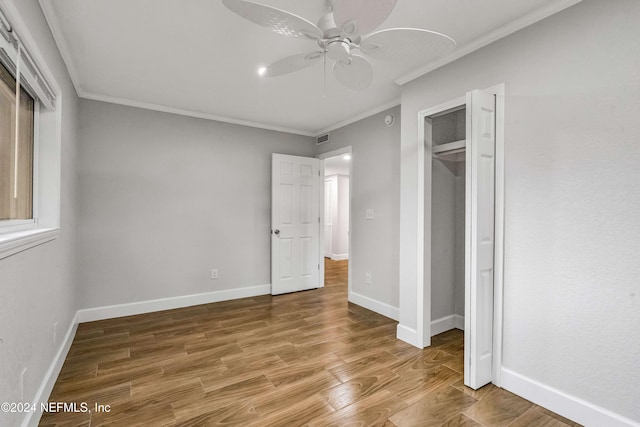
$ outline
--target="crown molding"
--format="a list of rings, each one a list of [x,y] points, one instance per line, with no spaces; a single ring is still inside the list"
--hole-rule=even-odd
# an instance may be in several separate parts
[[[582,1],[583,0],[561,0],[552,2],[547,5],[519,18],[474,40],[461,46],[448,55],[419,68],[395,80],[395,83],[401,86],[426,74],[452,62],[494,42],[548,17],[561,11]]]
[[[77,71],[72,59],[68,45],[61,30],[60,23],[52,3],[53,0],[39,0],[39,3],[46,21],[49,27],[62,58],[65,64],[72,83],[78,95],[80,94],[81,88],[80,82]]]
[[[73,61],[68,44],[63,34],[59,19],[53,6],[53,0],[38,0],[67,69],[71,80],[78,96],[82,98],[128,106],[222,122],[287,133],[305,136],[314,137],[330,132],[399,105],[401,101],[399,97],[389,102],[334,124],[315,131],[285,127],[263,123],[250,121],[164,105],[111,96],[84,90],[76,67]],[[396,85],[401,86],[413,80],[517,31],[582,1],[583,0],[559,0],[530,13],[456,49],[453,53],[416,70],[395,80]]]
[[[176,108],[164,105],[151,103],[116,97],[109,96],[85,91],[81,89],[78,94],[81,98],[133,107],[162,112],[209,120],[244,126],[310,137],[315,137],[315,133],[300,129],[284,127],[257,122],[238,119],[201,112],[186,109]]]
[[[359,114],[330,126],[321,129],[313,133],[313,136],[316,137],[346,126],[389,109],[401,104],[401,98],[397,98],[392,101]]]

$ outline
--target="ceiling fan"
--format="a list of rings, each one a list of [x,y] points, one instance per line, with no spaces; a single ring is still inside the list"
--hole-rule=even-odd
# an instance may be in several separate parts
[[[306,39],[315,42],[317,47],[311,51],[286,57],[259,69],[259,75],[266,77],[272,77],[284,75],[303,69],[328,58],[334,61],[333,72],[336,79],[345,86],[354,90],[364,90],[371,85],[373,78],[373,69],[368,58],[396,61],[409,57],[418,57],[426,60],[439,56],[455,48],[455,41],[446,35],[428,30],[412,28],[392,28],[370,33],[383,23],[393,10],[397,0],[327,0],[328,13],[323,16],[316,25],[304,18],[283,10],[245,0],[222,0],[223,4],[232,11],[242,17],[281,35]]]

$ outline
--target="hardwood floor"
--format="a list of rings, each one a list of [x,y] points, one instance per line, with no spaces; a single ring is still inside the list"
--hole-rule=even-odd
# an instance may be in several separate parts
[[[463,332],[453,330],[434,337],[432,347],[420,350],[395,339],[396,322],[347,302],[346,276],[348,262],[327,260],[326,288],[274,297],[264,296],[89,323],[81,324],[50,398],[50,402],[86,402],[92,413],[48,413],[42,417],[40,426],[206,426],[210,425],[265,426],[524,426],[564,427],[577,425],[510,393],[490,385],[474,392],[462,384]],[[95,404],[110,405],[110,412],[95,412]]]

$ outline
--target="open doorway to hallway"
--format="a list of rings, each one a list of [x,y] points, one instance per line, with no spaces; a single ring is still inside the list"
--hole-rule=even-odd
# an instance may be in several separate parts
[[[324,159],[324,228],[321,233],[324,245],[325,273],[325,286],[339,283],[347,285],[348,281],[348,267],[350,247],[350,184],[351,154],[340,154],[335,156]]]

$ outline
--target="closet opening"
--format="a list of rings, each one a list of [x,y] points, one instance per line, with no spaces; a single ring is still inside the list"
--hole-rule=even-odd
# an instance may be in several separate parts
[[[431,224],[425,224],[425,230],[430,230],[430,234],[431,251],[425,251],[425,256],[431,258],[424,263],[431,265],[430,277],[425,276],[425,280],[431,280],[431,327],[432,345],[436,346],[445,344],[450,352],[459,360],[453,365],[462,372],[464,364],[464,336],[465,294],[465,243],[466,177],[466,105],[461,105],[425,118],[425,143],[431,147],[431,157],[424,160],[431,163],[431,175],[425,177],[425,186],[431,186]]]

